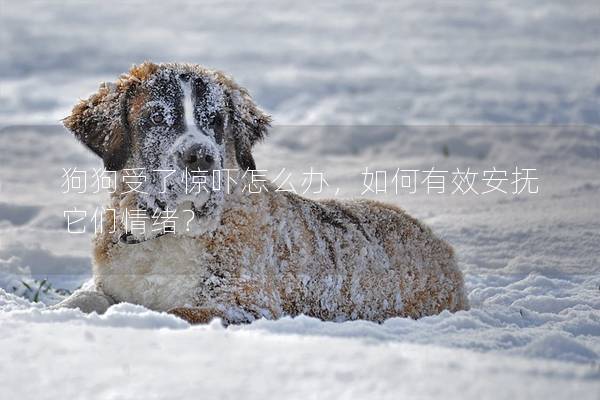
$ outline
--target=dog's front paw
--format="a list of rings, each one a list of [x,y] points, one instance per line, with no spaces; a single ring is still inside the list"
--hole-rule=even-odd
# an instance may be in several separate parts
[[[91,291],[77,290],[70,296],[56,305],[49,307],[50,309],[71,308],[79,308],[82,312],[87,313],[95,312],[102,315],[111,305],[115,304],[114,300],[108,296],[98,292]]]
[[[221,318],[224,324],[223,315],[220,311],[214,308],[206,307],[177,307],[169,310],[168,313],[169,313],[183,319],[191,324],[206,324],[210,322],[216,318]]]

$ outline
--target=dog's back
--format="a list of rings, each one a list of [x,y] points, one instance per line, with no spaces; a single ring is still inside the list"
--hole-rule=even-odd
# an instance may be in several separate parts
[[[458,268],[452,247],[434,235],[430,229],[395,206],[370,200],[342,201],[330,200],[315,202],[293,195],[287,195],[294,205],[311,211],[300,213],[304,218],[300,224],[308,228],[308,242],[313,241],[315,245],[309,261],[311,277],[309,281],[298,285],[298,290],[304,297],[298,300],[299,309],[289,309],[293,313],[305,313],[324,319],[367,319],[381,321],[392,316],[406,316],[414,318],[438,313],[445,309],[457,311],[468,307],[462,274]]]

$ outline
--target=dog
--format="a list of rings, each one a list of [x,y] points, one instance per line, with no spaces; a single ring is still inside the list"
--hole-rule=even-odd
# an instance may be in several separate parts
[[[271,119],[253,101],[248,92],[223,73],[192,64],[146,62],[133,68],[116,82],[101,84],[97,93],[76,105],[63,124],[86,146],[101,158],[107,170],[116,171],[117,183],[104,219],[104,229],[94,239],[93,275],[94,288],[90,292],[81,290],[58,305],[101,313],[114,303],[129,302],[176,315],[192,323],[205,323],[217,317],[225,324],[247,323],[260,318],[275,319],[285,316],[305,315],[329,321],[366,320],[381,322],[392,317],[417,318],[442,312],[468,309],[463,277],[458,267],[452,247],[398,207],[374,201],[313,201],[290,192],[276,191],[268,181],[259,191],[247,171],[257,170],[251,148],[267,135]],[[168,213],[179,218],[173,229],[158,234],[139,231],[125,216],[134,209],[152,215]],[[135,191],[123,183],[134,169],[144,169],[148,174]],[[179,177],[202,178],[202,190],[189,194]],[[237,171],[229,190],[215,190],[228,182],[214,171]],[[177,171],[168,177],[163,171]]]

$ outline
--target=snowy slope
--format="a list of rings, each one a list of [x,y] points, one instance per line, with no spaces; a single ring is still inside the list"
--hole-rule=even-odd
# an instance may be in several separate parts
[[[395,3],[312,6],[259,2],[247,5],[174,2],[168,6],[134,2],[101,6],[76,1],[63,8],[40,2],[1,3],[0,110],[0,398],[163,398],[167,397],[274,398],[534,398],[597,399],[600,394],[600,100],[600,9],[592,2],[438,2],[433,5],[404,1]],[[363,195],[399,205],[428,224],[456,248],[472,308],[455,314],[445,313],[416,321],[396,318],[379,325],[367,322],[329,323],[303,317],[223,328],[216,324],[194,328],[173,317],[128,304],[116,305],[105,316],[85,315],[73,310],[47,311],[39,301],[52,304],[90,278],[90,221],[87,234],[67,234],[63,212],[74,207],[92,212],[107,199],[106,193],[62,194],[63,168],[93,169],[101,164],[57,124],[77,98],[88,96],[101,80],[113,80],[132,63],[146,59],[192,61],[227,70],[253,93],[256,100],[274,115],[275,125],[268,140],[256,149],[256,162],[273,179],[284,166],[298,187],[309,167],[324,171],[331,188],[314,197],[361,197],[365,170],[448,169],[448,186],[451,192],[451,171],[535,168],[539,194],[503,194],[426,194],[421,185],[416,194],[395,194],[388,180],[388,193]]]

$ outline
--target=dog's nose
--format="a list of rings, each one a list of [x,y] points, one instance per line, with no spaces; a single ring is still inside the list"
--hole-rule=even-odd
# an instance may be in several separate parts
[[[199,145],[194,145],[185,150],[181,156],[181,160],[185,167],[189,170],[193,171],[197,170],[204,171],[208,171],[212,170],[215,162],[214,156],[207,151],[203,146]]]

